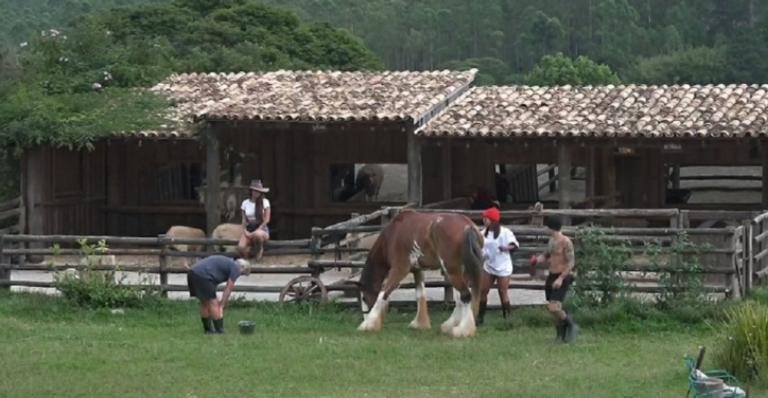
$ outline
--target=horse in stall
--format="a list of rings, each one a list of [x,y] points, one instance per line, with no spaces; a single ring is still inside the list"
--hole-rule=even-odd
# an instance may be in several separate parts
[[[453,313],[441,326],[442,332],[455,337],[469,337],[475,334],[475,315],[479,307],[480,281],[483,263],[482,251],[483,237],[473,222],[467,216],[445,213],[419,213],[409,209],[400,213],[383,229],[370,250],[359,283],[364,314],[364,320],[357,329],[363,331],[377,331],[381,328],[391,293],[399,287],[401,281],[410,273],[414,274],[416,297],[418,304],[416,318],[409,324],[411,328],[424,330],[432,328],[428,314],[423,271],[427,269],[440,269],[448,278],[458,295]]]

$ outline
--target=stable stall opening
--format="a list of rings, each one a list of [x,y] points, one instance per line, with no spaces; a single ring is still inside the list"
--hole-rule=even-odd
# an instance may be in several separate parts
[[[376,164],[370,163],[338,163],[330,165],[330,201],[341,203],[370,202],[405,202],[407,198],[407,164],[383,163]]]
[[[556,164],[494,164],[494,183],[495,197],[500,204],[517,205],[524,205],[539,202],[557,202],[559,186],[559,169]],[[570,188],[572,201],[579,202],[585,200],[585,167],[572,167],[569,171],[571,184]]]

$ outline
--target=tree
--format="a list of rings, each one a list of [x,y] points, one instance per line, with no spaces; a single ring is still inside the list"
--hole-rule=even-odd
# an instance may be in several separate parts
[[[584,56],[578,57],[575,61],[561,53],[544,56],[541,60],[525,78],[526,84],[543,86],[558,85],[573,85],[580,86],[589,85],[620,84],[621,82],[617,75],[607,66],[598,64]]]
[[[304,24],[290,12],[253,3],[247,0],[176,0],[172,4],[144,5],[112,10],[81,18],[67,29],[47,29],[31,40],[20,55],[23,74],[0,99],[0,142],[6,145],[31,145],[43,143],[72,147],[87,147],[96,139],[118,132],[157,128],[163,122],[159,116],[166,105],[164,99],[143,90],[174,72],[219,72],[260,71],[280,69],[376,69],[382,67],[377,58],[354,36],[324,24]]]
[[[725,59],[723,48],[698,47],[640,60],[638,64],[627,73],[627,80],[638,83],[655,84],[699,84],[720,83],[726,81],[728,70],[728,65]]]

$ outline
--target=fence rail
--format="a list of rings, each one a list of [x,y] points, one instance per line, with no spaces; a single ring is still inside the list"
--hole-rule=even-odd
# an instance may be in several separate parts
[[[623,270],[634,292],[655,293],[661,288],[637,283],[655,278],[653,274],[671,271],[665,264],[653,264],[643,260],[644,244],[653,241],[666,248],[682,235],[696,243],[707,243],[706,247],[689,251],[701,256],[702,272],[708,280],[707,291],[723,293],[736,299],[748,293],[754,283],[768,278],[768,213],[685,211],[669,209],[539,209],[535,210],[506,210],[501,212],[503,220],[523,222],[509,225],[521,243],[521,248],[514,254],[517,265],[523,263],[530,254],[540,253],[545,250],[548,233],[540,224],[543,216],[565,216],[573,218],[639,218],[660,220],[662,226],[639,228],[593,228],[607,234],[610,239],[623,242],[632,259]],[[172,258],[188,259],[218,253],[214,248],[221,246],[235,246],[237,241],[206,239],[172,239],[164,235],[152,237],[78,236],[56,235],[45,236],[0,234],[0,286],[55,287],[52,282],[10,280],[10,271],[60,271],[68,269],[116,270],[159,275],[159,284],[142,286],[163,292],[180,291],[187,287],[169,283],[168,275],[184,273],[188,268],[172,265]],[[296,274],[317,278],[327,270],[335,268],[351,269],[354,274],[365,266],[366,248],[359,246],[360,237],[379,232],[403,207],[386,207],[369,214],[355,215],[350,219],[324,228],[312,228],[310,238],[285,241],[269,241],[265,247],[264,258],[288,254],[307,255],[306,266],[272,266],[258,263],[251,271],[257,274]],[[82,264],[75,259],[76,264],[32,264],[29,256],[81,255],[78,245],[83,240],[90,243],[105,241],[110,247],[97,253],[95,265]],[[713,217],[744,220],[736,226],[717,228],[688,228],[690,220],[704,220]],[[117,255],[152,256],[158,264],[110,264],[97,260]],[[290,286],[238,286],[235,291],[282,293]],[[539,290],[543,287],[540,281],[522,280],[518,277],[513,281],[512,288]],[[476,220],[481,219],[481,211],[427,208],[420,211],[437,211],[464,214]],[[355,288],[347,279],[327,286],[327,290],[349,291]],[[452,297],[450,286],[446,281],[430,281],[427,286],[444,288],[445,300],[450,301]],[[195,245],[206,248],[198,252],[181,252],[172,250],[176,244]],[[566,226],[563,231],[573,235],[580,227]]]

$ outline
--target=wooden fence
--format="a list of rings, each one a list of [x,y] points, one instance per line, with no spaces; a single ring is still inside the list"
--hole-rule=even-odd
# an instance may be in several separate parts
[[[635,256],[625,270],[632,292],[657,293],[661,289],[655,281],[657,274],[668,270],[642,261],[643,244],[652,240],[666,247],[684,234],[693,242],[708,245],[697,252],[701,259],[708,291],[736,298],[748,293],[754,282],[768,277],[768,213],[746,219],[735,226],[719,228],[688,228],[690,221],[716,217],[720,219],[737,220],[743,216],[752,217],[752,212],[697,212],[668,209],[545,209],[541,210],[506,210],[501,212],[503,219],[521,241],[521,247],[515,254],[515,264],[524,264],[531,253],[542,253],[548,237],[542,223],[544,216],[562,216],[583,222],[592,222],[626,218],[640,218],[654,220],[664,226],[636,228],[621,227],[596,229],[608,233],[610,238],[624,242]],[[70,268],[81,269],[88,266],[77,263],[57,265],[34,264],[29,261],[29,256],[80,255],[78,243],[82,238],[93,244],[103,239],[108,247],[100,255],[127,255],[150,256],[157,258],[152,264],[100,264],[89,268],[96,270],[110,270],[133,271],[159,275],[159,284],[143,286],[165,292],[186,290],[186,286],[169,284],[167,275],[187,272],[186,268],[173,265],[171,259],[197,257],[220,253],[213,248],[219,245],[236,245],[235,241],[204,239],[173,239],[163,235],[151,237],[75,236],[41,236],[0,234],[0,286],[55,287],[53,282],[10,280],[10,271],[60,271]],[[298,289],[301,283],[308,282],[324,295],[328,291],[353,292],[357,286],[349,281],[364,266],[367,249],[356,244],[360,235],[378,232],[402,207],[389,207],[323,228],[313,228],[308,239],[268,242],[264,253],[265,263],[273,256],[292,254],[307,255],[307,266],[271,266],[258,263],[251,272],[259,274],[302,274],[284,286],[252,286],[236,285],[235,291],[257,293],[280,293],[282,297],[298,297],[307,292]],[[318,278],[325,270],[346,268],[354,270],[350,277],[324,287]],[[541,290],[544,284],[525,275],[515,275],[510,288]],[[477,221],[481,218],[481,211],[424,208],[419,210],[462,213]],[[205,251],[193,253],[172,251],[174,244],[202,245]],[[446,281],[429,281],[427,287],[444,288],[444,300],[451,301],[452,293]],[[563,231],[572,235],[579,227],[565,226]],[[404,284],[402,288],[412,288],[412,284]]]

